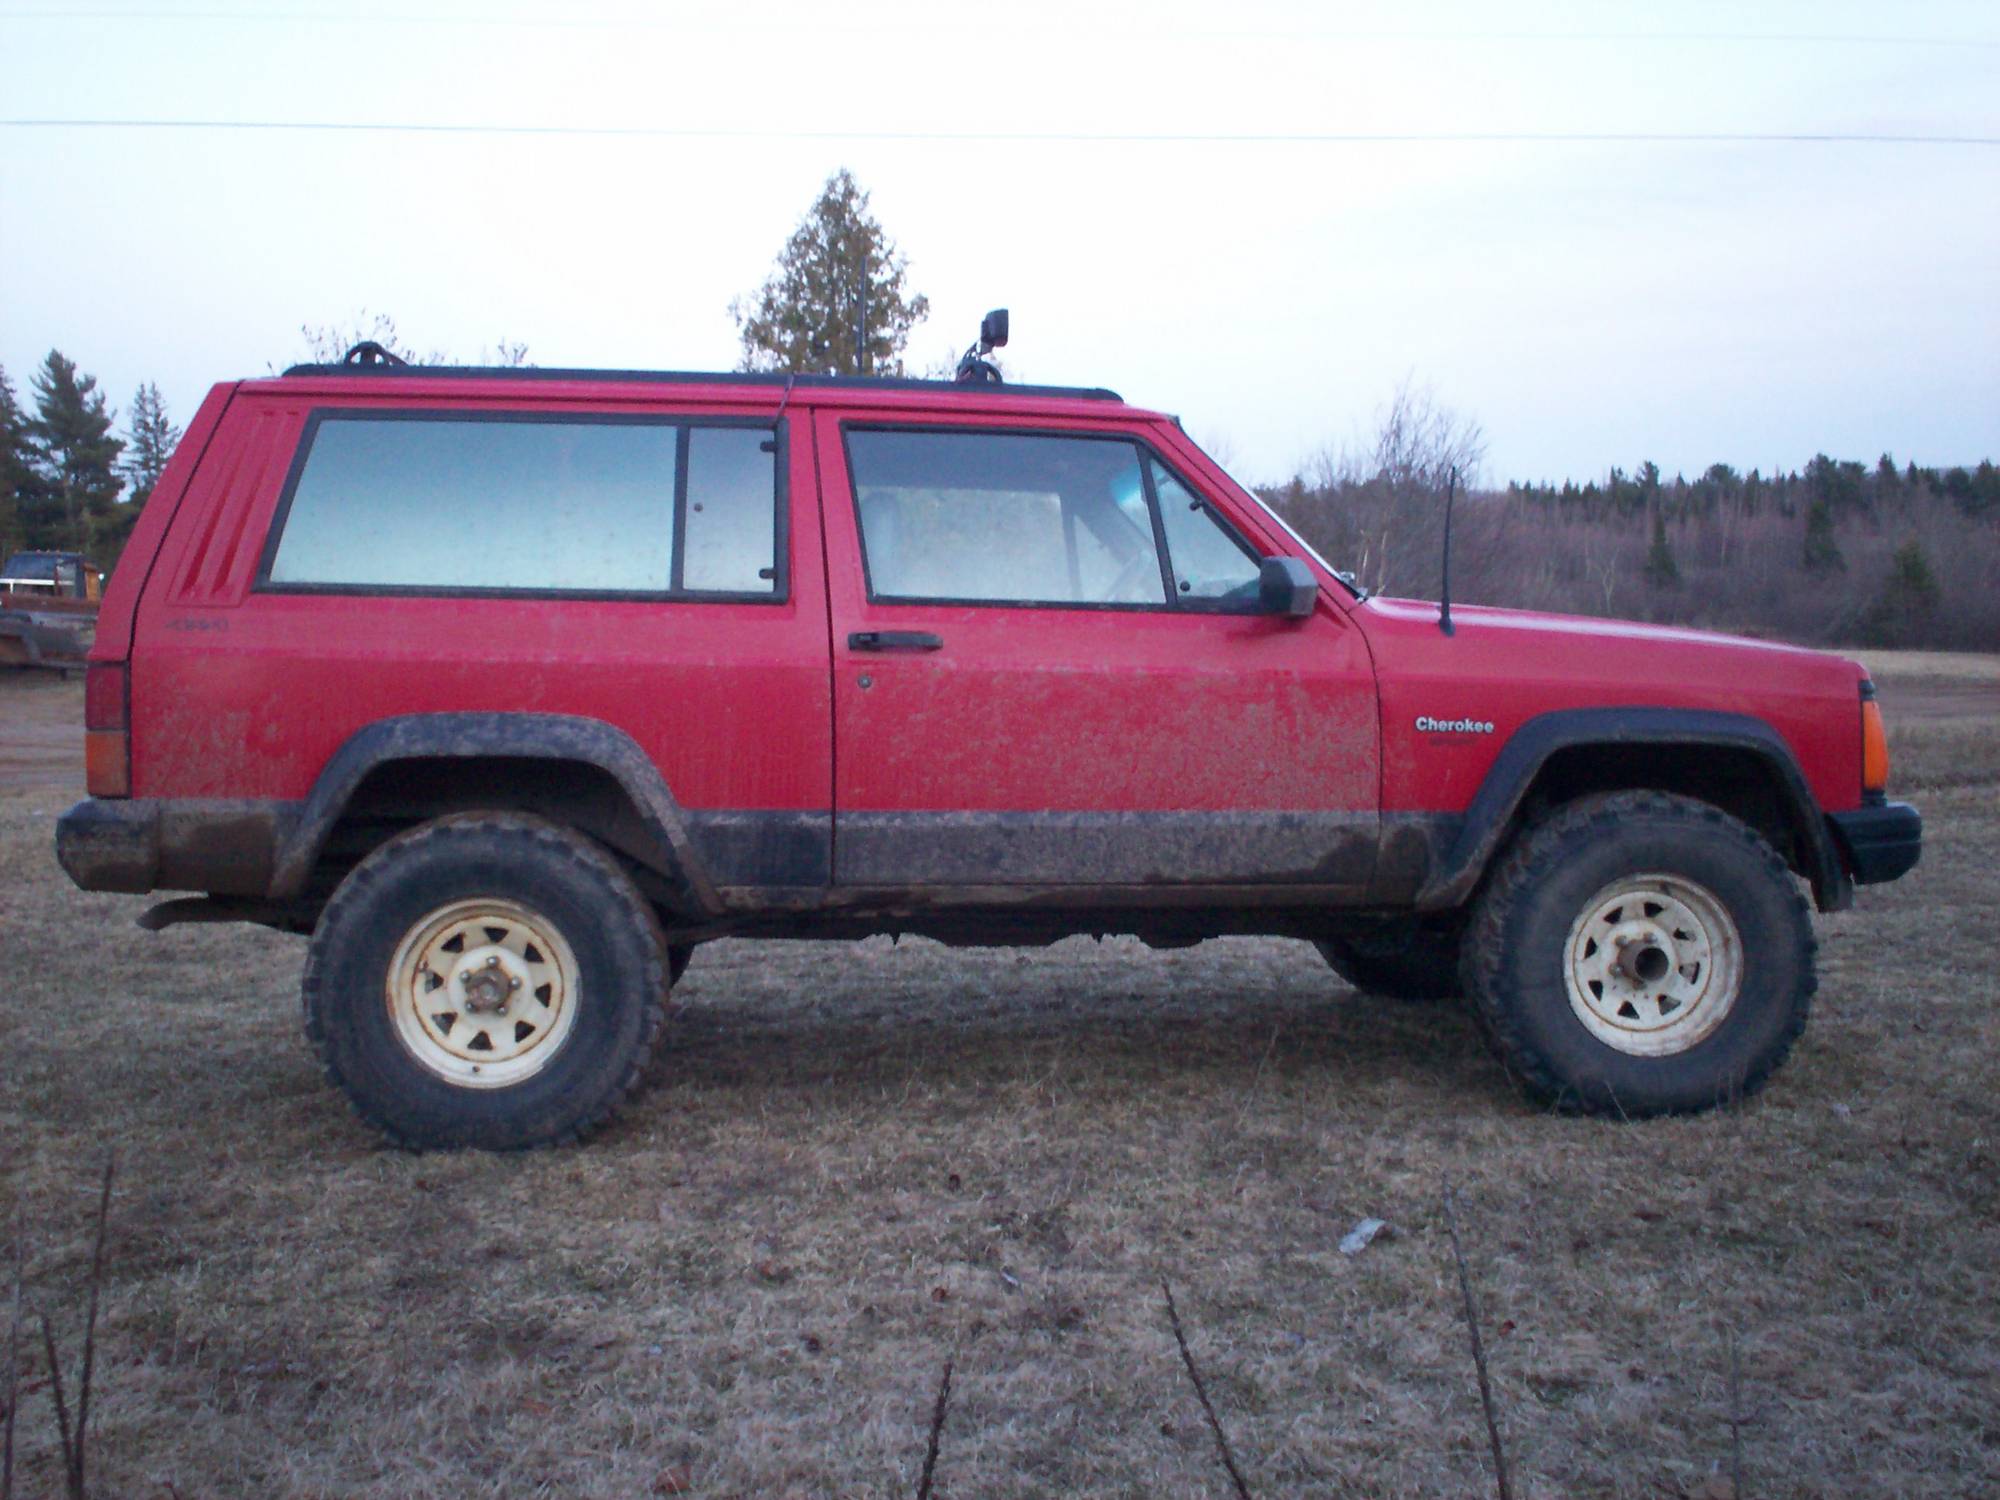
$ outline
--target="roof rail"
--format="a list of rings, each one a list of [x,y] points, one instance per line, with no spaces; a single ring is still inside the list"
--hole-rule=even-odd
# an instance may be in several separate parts
[[[998,386],[916,378],[837,375],[788,375],[784,372],[719,372],[568,368],[420,365],[355,358],[366,346],[358,346],[340,363],[298,363],[282,371],[284,377],[452,378],[501,379],[526,382],[585,381],[640,383],[690,383],[782,387],[789,381],[800,388],[928,392],[941,395],[996,395],[1050,397],[1115,402],[1124,401],[1117,392],[1101,387],[1009,384]]]
[[[380,366],[407,367],[409,362],[380,343],[373,340],[365,340],[355,344],[348,349],[340,362],[342,366]]]

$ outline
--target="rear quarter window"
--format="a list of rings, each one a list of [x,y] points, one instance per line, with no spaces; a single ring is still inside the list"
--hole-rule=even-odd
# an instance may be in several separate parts
[[[660,418],[428,415],[321,412],[309,422],[267,546],[261,586],[281,590],[711,595],[772,598],[780,596],[775,445],[769,426],[720,426]]]

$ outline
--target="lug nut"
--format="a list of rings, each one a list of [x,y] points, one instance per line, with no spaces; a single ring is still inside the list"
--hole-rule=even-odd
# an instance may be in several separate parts
[[[498,966],[499,962],[497,955],[490,955],[486,961],[486,967],[490,969]]]

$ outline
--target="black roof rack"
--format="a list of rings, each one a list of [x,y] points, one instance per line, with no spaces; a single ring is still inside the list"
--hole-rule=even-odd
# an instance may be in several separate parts
[[[381,378],[433,377],[494,378],[528,381],[602,381],[660,383],[691,383],[761,386],[783,389],[789,380],[796,387],[920,392],[957,395],[1016,395],[1122,402],[1120,394],[1106,388],[1008,384],[999,386],[913,378],[737,372],[717,373],[681,371],[613,370],[567,368],[416,365],[383,362],[357,363],[312,363],[293,365],[282,372],[284,376],[327,376]]]

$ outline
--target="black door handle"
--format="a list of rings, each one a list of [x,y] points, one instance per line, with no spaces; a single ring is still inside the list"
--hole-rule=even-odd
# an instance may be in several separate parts
[[[848,635],[848,648],[854,651],[931,651],[941,649],[943,643],[941,637],[933,633],[912,631],[860,631]]]

